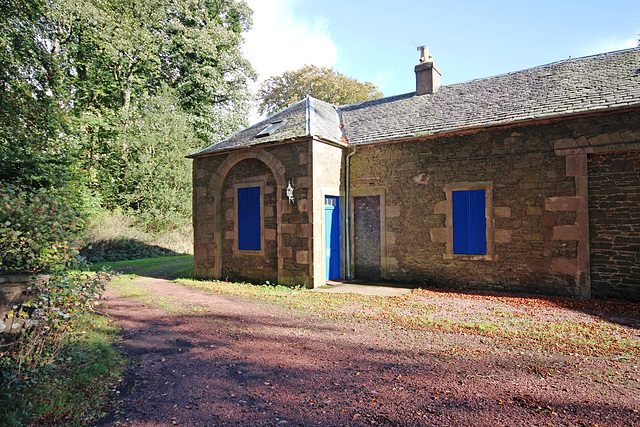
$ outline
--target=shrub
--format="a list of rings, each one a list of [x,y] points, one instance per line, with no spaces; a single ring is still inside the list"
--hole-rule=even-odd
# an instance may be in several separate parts
[[[74,245],[83,227],[83,222],[78,206],[68,197],[59,192],[42,188],[28,191],[11,185],[0,183],[0,271],[9,272],[39,272],[57,270],[63,267],[76,253]]]
[[[26,329],[17,333],[0,335],[0,419],[5,419],[8,425],[85,425],[86,418],[94,415],[107,388],[120,374],[122,365],[119,357],[111,347],[110,342],[114,338],[105,335],[106,325],[93,312],[94,306],[110,275],[104,272],[92,274],[66,270],[52,275],[51,280],[35,287],[31,300],[12,313],[26,324]]]
[[[78,271],[68,270],[59,272],[51,276],[50,280],[39,282],[30,289],[31,298],[20,306],[15,307],[9,315],[21,320],[21,324],[25,325],[24,329],[14,333],[6,333],[2,336],[2,340],[8,342],[7,346],[14,349],[13,356],[19,362],[16,364],[18,372],[23,366],[30,365],[45,366],[50,362],[50,358],[55,356],[63,340],[66,331],[73,327],[75,323],[83,315],[92,311],[110,276],[105,272],[95,274],[83,273]]]

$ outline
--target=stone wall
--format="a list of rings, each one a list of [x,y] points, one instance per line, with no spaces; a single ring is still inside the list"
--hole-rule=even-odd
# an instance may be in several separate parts
[[[279,282],[288,285],[296,285],[313,286],[312,267],[312,227],[311,223],[312,195],[311,186],[312,188],[311,140],[297,143],[286,144],[274,147],[267,151],[280,160],[286,169],[285,182],[281,196],[281,219],[280,223],[281,243],[279,255],[280,273]],[[286,186],[291,182],[293,189],[293,195],[295,202],[290,202],[286,194]]]
[[[276,182],[273,174],[266,164],[256,158],[250,158],[238,162],[227,174],[224,180],[221,193],[220,218],[223,232],[221,236],[221,268],[222,278],[239,279],[257,279],[261,281],[277,282],[278,273],[277,252],[277,208]],[[255,186],[260,187],[261,199],[261,250],[257,251],[238,250],[238,235],[237,196],[238,186]]]
[[[376,195],[368,196],[357,196],[353,198],[353,220],[354,238],[353,242],[354,250],[354,272],[356,277],[360,279],[371,280],[380,280],[382,273],[382,258],[381,223],[381,203],[380,196]]]
[[[256,282],[273,281],[287,284],[312,285],[312,272],[310,209],[311,180],[310,141],[298,142],[248,150],[241,150],[194,159],[193,171],[194,189],[193,223],[194,227],[194,272],[197,277],[223,279],[236,276]],[[263,187],[264,250],[260,253],[239,253],[234,247],[237,243],[237,231],[234,221],[235,210],[234,195],[238,185],[259,181]],[[296,203],[289,203],[285,189],[290,181],[293,185]]]
[[[591,280],[592,296],[602,298],[621,298],[635,300],[640,300],[640,150],[606,153],[589,154],[588,172],[589,180],[589,205],[591,257]]]
[[[29,289],[33,284],[46,283],[49,279],[48,275],[12,274],[11,274],[0,276],[0,333],[5,333],[16,332],[24,325],[25,319],[24,317],[17,318],[12,315],[19,307],[30,299],[35,294]]]
[[[622,114],[498,128],[457,135],[426,138],[420,141],[362,146],[352,158],[351,192],[363,191],[370,187],[385,188],[385,231],[382,258],[386,260],[383,276],[388,280],[469,289],[486,289],[562,295],[588,296],[588,255],[581,254],[580,245],[589,244],[583,217],[586,211],[580,206],[585,195],[586,167],[574,152],[559,152],[557,143],[568,138],[589,140],[618,130],[623,139],[635,138],[640,128],[637,114]],[[493,253],[489,256],[479,257],[451,254],[447,247],[451,238],[451,224],[447,223],[451,206],[446,197],[445,186],[481,185],[491,190],[491,205],[486,207]]]
[[[312,273],[314,280],[313,286],[318,287],[326,284],[325,255],[326,246],[325,237],[325,196],[342,196],[344,192],[343,182],[344,178],[344,148],[328,144],[320,141],[313,140],[311,154],[313,182],[312,189],[313,208],[312,212],[313,234],[313,246]],[[341,224],[344,224],[344,199],[341,199]],[[344,271],[345,250],[343,245],[341,253],[342,266]],[[344,243],[344,232],[341,237]]]

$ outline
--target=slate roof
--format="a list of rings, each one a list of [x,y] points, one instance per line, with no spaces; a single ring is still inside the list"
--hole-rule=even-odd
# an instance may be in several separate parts
[[[266,144],[277,143],[284,141],[307,137],[314,137],[345,145],[341,140],[342,136],[338,109],[331,104],[308,96],[303,100],[277,113],[258,123],[247,128],[224,140],[216,143],[187,157],[193,158],[222,151],[226,151]],[[280,126],[266,136],[259,135],[269,124],[283,122]]]
[[[531,120],[640,104],[640,48],[562,61],[517,72],[440,87],[437,93],[417,96],[413,93],[340,107],[346,137],[350,144],[366,144],[462,130],[471,128]]]
[[[418,96],[412,93],[338,107],[310,97],[224,140],[214,144],[188,157],[196,157],[212,153],[307,137],[316,137],[341,144],[342,132],[350,144],[360,145],[458,131],[467,129],[582,113],[621,107],[640,105],[640,47],[575,59],[571,59],[512,73],[443,86],[436,93]],[[267,136],[257,136],[266,126],[283,119],[283,125]]]

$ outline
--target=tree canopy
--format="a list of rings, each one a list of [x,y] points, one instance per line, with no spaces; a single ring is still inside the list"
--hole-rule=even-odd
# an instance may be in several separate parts
[[[241,52],[242,34],[251,27],[251,10],[240,0],[5,0],[0,1],[0,220],[0,269],[42,270],[63,259],[82,224],[82,217],[92,209],[117,209],[131,214],[152,229],[167,228],[189,221],[191,212],[191,164],[184,156],[213,140],[219,140],[247,125],[250,96],[247,84],[256,74]],[[60,257],[51,255],[52,248],[61,248]],[[10,261],[7,247],[15,250]]]
[[[381,98],[383,94],[376,86],[368,82],[361,82],[353,78],[348,77],[330,68],[307,65],[302,68],[294,71],[288,71],[279,76],[269,78],[263,82],[258,92],[259,106],[259,113],[270,115],[294,104],[309,95],[321,100],[337,105],[342,105]]]
[[[87,177],[87,184],[102,206],[111,209],[119,207],[153,220],[152,211],[156,216],[168,212],[188,219],[191,205],[185,197],[175,198],[171,208],[167,209],[166,183],[157,180],[149,184],[150,177],[158,178],[157,171],[166,170],[162,178],[172,181],[174,189],[190,193],[190,163],[183,157],[211,140],[217,140],[246,126],[250,97],[246,81],[254,78],[254,71],[241,52],[242,33],[251,27],[251,11],[244,2],[235,0],[113,0],[106,2],[98,0],[52,0],[48,12],[52,27],[51,48],[63,76],[62,84],[71,96],[66,102],[74,137],[83,152],[82,165]],[[154,171],[152,175],[142,174],[142,170]],[[172,179],[167,173],[175,173]]]
[[[60,74],[56,63],[46,44],[50,31],[45,18],[45,2],[36,0],[8,0],[0,3],[0,182],[23,185],[35,188],[42,188],[65,184],[72,169],[68,141],[59,137],[65,125],[65,115],[57,101],[60,90]]]

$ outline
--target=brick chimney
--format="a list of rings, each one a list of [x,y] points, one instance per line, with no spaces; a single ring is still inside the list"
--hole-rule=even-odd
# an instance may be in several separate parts
[[[417,48],[421,52],[420,63],[415,67],[416,81],[416,95],[422,95],[436,92],[440,86],[441,70],[433,63],[433,56],[429,54],[429,48],[425,46],[421,46]]]

